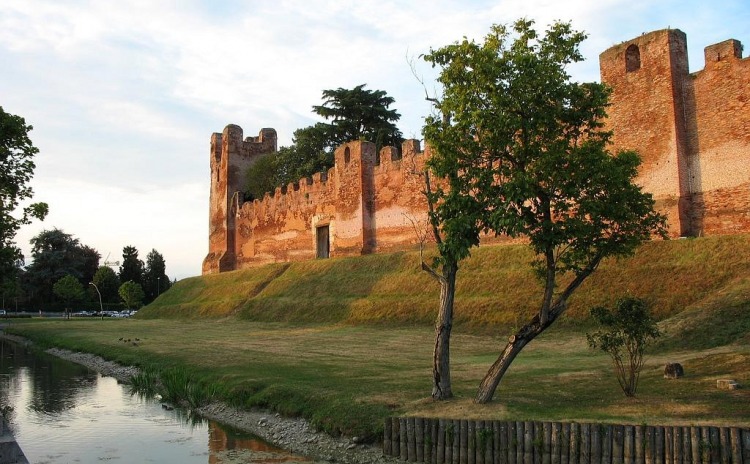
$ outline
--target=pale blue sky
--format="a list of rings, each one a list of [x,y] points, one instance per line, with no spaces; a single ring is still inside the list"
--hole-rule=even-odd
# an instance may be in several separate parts
[[[210,135],[231,123],[242,126],[246,135],[256,135],[261,127],[275,127],[283,144],[289,144],[294,129],[315,123],[310,106],[320,103],[321,90],[367,83],[369,88],[385,90],[396,99],[395,108],[403,115],[399,126],[406,137],[421,138],[422,119],[430,110],[421,87],[412,74],[407,59],[464,37],[481,39],[493,23],[507,23],[523,16],[534,19],[541,28],[556,19],[570,20],[590,36],[581,48],[587,61],[570,69],[577,81],[598,80],[598,55],[608,47],[650,31],[670,27],[684,30],[688,38],[691,72],[703,68],[703,47],[732,37],[750,45],[750,0],[602,0],[390,1],[386,0],[330,1],[198,1],[127,1],[3,0],[0,4],[0,104],[7,112],[22,115],[35,127],[30,136],[40,150],[34,182],[37,200],[50,203],[49,219],[24,227],[17,239],[28,256],[28,240],[44,228],[59,227],[112,259],[119,259],[123,245],[135,245],[143,257],[154,247],[166,257],[168,275],[180,278],[199,274],[201,262],[207,251]],[[417,69],[431,85],[432,71],[420,62]]]

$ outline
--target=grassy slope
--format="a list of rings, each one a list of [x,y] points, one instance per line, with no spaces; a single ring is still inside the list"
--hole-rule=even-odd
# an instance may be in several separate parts
[[[750,235],[648,243],[631,259],[605,263],[576,296],[566,319],[527,347],[505,377],[493,404],[479,407],[471,402],[476,386],[502,345],[510,327],[522,321],[522,313],[534,307],[539,288],[527,266],[532,257],[524,247],[490,247],[477,250],[459,271],[458,323],[452,343],[452,370],[456,400],[434,403],[428,399],[432,338],[431,324],[438,298],[436,284],[417,268],[417,255],[410,253],[276,265],[182,281],[140,313],[136,320],[27,322],[14,324],[10,329],[43,343],[96,353],[121,362],[159,370],[183,365],[204,382],[217,384],[223,398],[242,406],[267,406],[288,414],[304,415],[326,431],[377,437],[384,417],[392,413],[522,420],[565,420],[679,424],[722,423],[750,426],[750,388],[725,393],[715,389],[716,378],[733,378],[746,385],[750,384]],[[587,348],[580,324],[590,306],[607,303],[626,293],[650,299],[668,334],[647,361],[637,399],[627,399],[619,392],[608,358]],[[661,371],[667,361],[679,361],[686,367],[686,377],[679,381],[663,381]],[[142,339],[138,348],[117,341],[121,337]]]
[[[298,322],[402,323],[429,323],[433,321],[438,295],[438,285],[418,268],[418,253],[397,253],[390,254],[272,265],[246,270],[183,280],[140,313],[143,318],[223,317],[233,313],[246,320]],[[590,306],[611,304],[618,297],[628,294],[648,299],[659,319],[665,319],[689,309],[700,312],[704,309],[720,308],[747,301],[747,279],[750,274],[750,235],[648,242],[632,258],[606,261],[571,300],[567,318],[584,319]],[[540,285],[528,266],[533,258],[526,246],[499,246],[477,248],[470,259],[463,263],[458,275],[456,323],[478,329],[517,325],[539,303]]]

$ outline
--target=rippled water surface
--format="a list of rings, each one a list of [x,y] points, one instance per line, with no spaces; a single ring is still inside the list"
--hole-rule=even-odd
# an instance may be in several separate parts
[[[31,463],[94,463],[109,462],[132,463],[178,463],[295,462],[305,460],[268,445],[252,436],[226,428],[212,421],[190,420],[178,410],[166,411],[160,403],[131,396],[126,388],[113,378],[103,376],[78,365],[46,355],[33,354],[19,345],[0,340],[0,406],[11,406],[13,410],[8,417],[18,442]]]

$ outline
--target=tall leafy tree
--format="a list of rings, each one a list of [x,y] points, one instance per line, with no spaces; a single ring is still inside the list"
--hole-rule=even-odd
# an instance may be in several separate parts
[[[171,286],[171,282],[165,272],[166,268],[164,257],[157,250],[153,249],[147,255],[145,272],[143,282],[143,288],[145,295],[146,302],[152,301]]]
[[[15,236],[21,226],[30,223],[31,218],[44,219],[48,211],[48,205],[40,202],[22,206],[23,202],[32,198],[33,191],[29,184],[35,169],[33,158],[38,152],[27,134],[33,129],[32,125],[27,125],[23,117],[7,113],[0,106],[0,282],[15,280],[18,268],[16,263],[24,258],[15,243]]]
[[[85,291],[83,286],[76,277],[69,274],[56,281],[53,287],[54,294],[64,302],[66,313],[70,311],[71,305],[84,299],[85,295]]]
[[[476,201],[481,207],[480,225],[486,232],[526,238],[537,257],[534,266],[544,286],[532,317],[514,332],[480,384],[475,400],[480,403],[490,402],[505,372],[522,349],[563,315],[570,297],[607,257],[628,255],[653,234],[663,234],[665,218],[653,211],[654,200],[634,183],[640,161],[636,152],[609,153],[608,146],[612,134],[602,127],[610,91],[602,84],[572,82],[565,66],[583,59],[578,47],[586,35],[573,29],[569,23],[555,23],[540,37],[530,20],[519,20],[510,27],[494,25],[482,44],[466,39],[425,54],[426,61],[440,68],[442,95],[435,104],[439,115],[428,116],[423,134],[434,149],[433,165],[461,173],[462,180],[454,186],[460,190],[450,193],[465,201],[471,214]],[[459,221],[466,211],[458,206],[449,217]],[[443,218],[442,228],[450,232],[450,222]]]
[[[120,280],[114,270],[107,266],[100,266],[94,275],[92,281],[100,291],[103,303],[119,303],[119,296],[118,292],[120,285]]]
[[[79,240],[70,234],[56,228],[51,230],[44,230],[31,239],[33,261],[26,269],[25,280],[32,303],[43,306],[52,303],[54,299],[53,286],[58,280],[67,275],[71,275],[83,285],[87,285],[91,282],[98,267],[100,255],[96,250],[86,245],[81,244]]]
[[[278,186],[284,186],[319,172],[324,172],[334,166],[334,150],[341,144],[354,140],[367,140],[375,143],[378,150],[384,146],[391,145],[400,146],[403,140],[401,132],[395,125],[401,114],[389,107],[396,101],[383,90],[368,90],[363,84],[350,89],[343,88],[324,90],[322,94],[323,104],[313,106],[313,111],[327,120],[295,131],[292,145],[280,148],[275,155],[266,155],[269,159],[264,162],[259,161],[246,172],[247,189],[252,198],[261,198],[265,192],[272,192]]]
[[[132,246],[125,246],[122,253],[123,259],[122,263],[119,269],[119,275],[120,282],[124,283],[131,281],[141,285],[143,281],[144,267],[143,261],[138,258],[138,251],[136,247]]]
[[[120,286],[118,292],[127,309],[134,309],[139,307],[142,303],[145,297],[145,295],[141,285],[132,281],[127,281]]]
[[[375,143],[378,148],[389,145],[400,145],[403,136],[394,123],[401,117],[396,110],[388,108],[396,101],[383,90],[371,90],[365,89],[365,83],[351,89],[337,88],[323,91],[323,105],[312,106],[314,112],[330,121],[324,128],[329,131],[329,144],[334,147],[352,140],[364,139]]]

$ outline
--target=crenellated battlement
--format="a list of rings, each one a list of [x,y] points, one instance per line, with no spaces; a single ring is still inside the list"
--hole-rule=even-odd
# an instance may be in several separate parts
[[[321,172],[277,188],[258,199],[243,202],[239,184],[229,183],[236,190],[226,189],[227,197],[236,199],[234,204],[230,201],[225,214],[218,214],[212,209],[212,219],[220,218],[218,230],[226,223],[226,240],[220,242],[227,250],[212,250],[204,263],[204,273],[221,271],[226,266],[212,263],[232,257],[234,269],[262,263],[320,257],[352,255],[412,246],[417,239],[412,219],[426,214],[419,172],[423,169],[425,156],[418,140],[406,140],[400,149],[386,146],[376,153],[374,144],[363,141],[352,141],[338,147],[334,154],[334,166],[326,172]],[[274,141],[275,131],[265,128],[258,137],[242,140],[242,128],[230,124],[222,134],[214,134],[211,139],[212,170],[234,166],[234,176],[243,173],[238,167],[243,159],[257,159],[270,149],[269,139]],[[221,179],[220,173],[211,178]],[[217,211],[223,205],[216,204]],[[212,181],[212,186],[221,185]]]
[[[671,236],[691,236],[745,232],[750,231],[750,202],[747,197],[750,186],[750,88],[750,59],[742,59],[742,44],[737,40],[731,39],[704,47],[705,68],[689,74],[686,34],[677,29],[666,29],[645,34],[608,49],[600,55],[601,80],[612,88],[607,124],[613,131],[614,150],[636,150],[643,160],[637,181],[647,191],[653,194],[658,209],[667,215]]]

